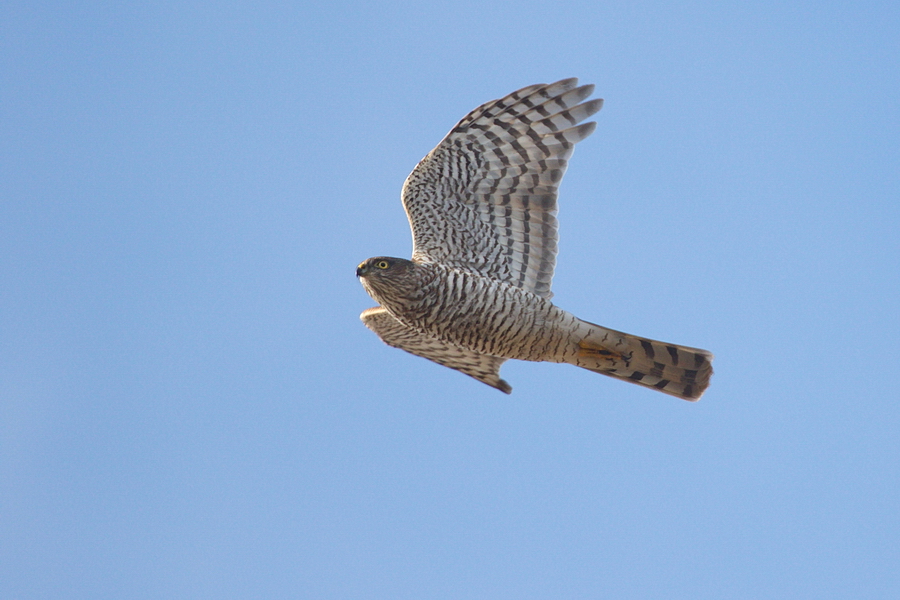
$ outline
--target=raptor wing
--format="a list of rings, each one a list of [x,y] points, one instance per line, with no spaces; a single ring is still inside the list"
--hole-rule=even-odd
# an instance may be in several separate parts
[[[508,394],[512,392],[511,386],[499,376],[499,369],[505,359],[469,351],[419,333],[403,325],[384,308],[379,306],[365,310],[360,316],[363,323],[389,345],[459,371]]]
[[[602,99],[584,101],[593,91],[593,85],[577,86],[577,79],[571,78],[547,85],[533,85],[478,107],[461,120],[409,175],[403,187],[402,201],[411,225],[414,244],[413,261],[436,262],[471,271],[523,288],[547,299],[552,296],[551,283],[556,261],[558,236],[556,215],[558,187],[576,144],[594,131],[596,122],[579,123],[602,108]]]

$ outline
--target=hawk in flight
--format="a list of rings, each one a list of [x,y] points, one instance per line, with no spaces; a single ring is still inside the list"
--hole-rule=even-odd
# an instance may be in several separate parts
[[[712,375],[711,352],[638,337],[581,320],[551,303],[551,282],[557,254],[557,190],[575,146],[594,131],[596,122],[581,122],[601,109],[601,99],[585,100],[593,93],[593,85],[578,86],[574,77],[551,84],[532,85],[478,107],[463,118],[409,175],[402,189],[402,201],[412,229],[414,246],[412,258],[372,257],[359,265],[356,273],[366,291],[380,305],[362,312],[361,320],[387,344],[460,371],[508,394],[512,387],[498,375],[505,359],[567,363],[688,400],[699,400]]]

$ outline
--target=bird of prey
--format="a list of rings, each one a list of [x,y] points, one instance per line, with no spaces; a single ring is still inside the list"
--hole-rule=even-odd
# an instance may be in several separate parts
[[[557,255],[557,191],[576,143],[593,133],[596,122],[581,122],[602,108],[602,99],[585,100],[593,93],[593,85],[580,86],[573,77],[551,84],[532,85],[480,106],[463,118],[407,177],[402,190],[402,202],[411,225],[414,247],[411,260],[378,256],[360,263],[356,273],[366,291],[380,305],[362,312],[361,320],[387,344],[459,371],[506,393],[513,388],[498,374],[503,361],[510,359],[566,363],[688,400],[699,400],[712,375],[711,352],[630,335],[579,319],[551,303],[551,283]]]

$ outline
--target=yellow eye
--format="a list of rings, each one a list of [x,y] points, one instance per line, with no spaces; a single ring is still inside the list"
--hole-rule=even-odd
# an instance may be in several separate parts
[[[380,260],[375,263],[376,268],[381,269],[386,269],[390,266],[389,265],[388,261],[384,260]]]

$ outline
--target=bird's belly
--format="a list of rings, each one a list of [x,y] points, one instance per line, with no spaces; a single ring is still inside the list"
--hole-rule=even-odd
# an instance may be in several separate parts
[[[553,360],[564,350],[577,319],[540,297],[516,287],[468,273],[453,271],[438,282],[426,297],[428,301],[422,310],[410,311],[414,318],[410,325],[430,335],[470,350],[499,357],[534,361]]]

